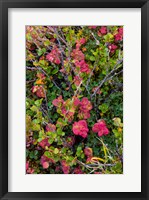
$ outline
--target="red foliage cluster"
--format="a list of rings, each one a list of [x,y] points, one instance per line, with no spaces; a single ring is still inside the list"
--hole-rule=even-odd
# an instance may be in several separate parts
[[[47,131],[51,132],[55,132],[56,130],[56,126],[53,124],[50,123],[46,125],[46,131],[49,132]]]
[[[115,51],[118,47],[118,46],[114,44],[110,44],[109,47],[108,47],[111,53],[114,53]]]
[[[77,135],[79,135],[83,137],[84,138],[86,138],[89,130],[87,126],[87,122],[85,120],[81,120],[77,122],[74,122],[73,127],[72,129],[74,134]]]
[[[60,50],[55,46],[51,51],[48,55],[47,53],[46,59],[51,62],[56,64],[60,64],[61,63],[60,58]]]
[[[88,74],[91,72],[91,71],[88,64],[84,61],[86,60],[80,60],[82,61],[77,61],[75,62],[75,66],[80,68],[80,71],[81,73],[84,72]]]
[[[105,135],[109,134],[109,131],[104,120],[99,120],[97,123],[96,122],[92,128],[92,131],[96,133],[97,132],[99,137]]]
[[[64,117],[68,119],[69,123],[70,122],[73,120],[76,109],[78,108],[78,115],[79,119],[86,119],[90,118],[90,110],[92,109],[92,105],[90,101],[85,97],[80,101],[77,97],[75,97],[74,95],[73,100],[71,104],[71,108],[70,105],[71,100],[69,99],[66,101],[63,100],[62,96],[57,97],[59,98],[53,100],[53,105],[60,109],[61,113]],[[69,111],[67,108],[69,104]]]
[[[63,173],[65,174],[69,174],[70,168],[70,167],[65,160],[63,160],[61,161],[62,169]]]
[[[74,79],[74,84],[77,86],[79,86],[81,82],[83,79],[79,76],[75,76]]]
[[[50,163],[55,163],[55,161],[51,158],[49,158],[44,155],[43,155],[40,160],[41,164],[45,170],[46,169],[48,168]]]
[[[26,170],[27,174],[33,174],[34,172],[34,168],[33,170],[30,166],[29,168],[29,161],[27,161],[26,164]]]
[[[86,163],[91,163],[92,156],[89,156],[88,158],[87,156]]]
[[[93,152],[91,148],[87,147],[84,149],[84,154],[88,157],[92,157],[93,156]]]
[[[43,87],[41,86],[36,86],[38,85],[32,87],[32,92],[36,94],[38,97],[43,98],[45,97],[45,93]]]
[[[78,115],[79,118],[82,119],[86,119],[90,118],[90,110],[92,109],[92,105],[90,101],[89,101],[86,97],[82,98],[82,100],[79,105],[80,105],[79,109],[80,108]]]
[[[119,28],[118,31],[118,33],[114,35],[115,41],[116,42],[122,41],[123,37],[123,28]]]
[[[62,97],[62,96],[57,97],[59,98],[53,100],[52,103],[53,105],[57,107],[57,109],[59,109],[60,114],[66,118],[70,122],[73,120],[76,107],[73,102],[72,106],[71,104],[71,109],[68,110],[68,104],[70,107],[71,101],[69,98],[67,101],[64,101]]]
[[[61,106],[64,102],[64,101],[61,95],[58,97],[58,98],[53,100],[52,103],[53,105],[57,107]]]
[[[86,163],[91,163],[91,160],[93,156],[93,152],[91,148],[87,147],[84,149],[84,154],[86,155],[87,159],[86,158]]]
[[[76,167],[73,172],[75,173],[73,174],[84,174],[83,171],[79,168],[81,167]]]
[[[107,27],[103,26],[99,29],[98,34],[99,36],[107,34]]]
[[[50,145],[48,142],[48,138],[43,139],[40,143],[39,141],[39,147],[40,145],[43,149],[47,146],[48,148]]]
[[[86,43],[86,39],[85,38],[81,38],[81,39],[76,41],[76,48],[80,48],[81,46],[82,45]]]
[[[72,147],[74,145],[75,141],[75,137],[71,136],[69,136],[65,139],[67,140],[62,144],[66,147]]]
[[[73,98],[73,102],[75,106],[79,106],[80,105],[80,101],[75,95]]]
[[[75,50],[74,48],[71,54],[71,55],[75,61],[80,61],[85,59],[83,58],[85,58],[83,53],[82,52],[79,48],[76,48]]]
[[[81,120],[77,122],[74,122],[73,127],[72,129],[74,134],[77,135],[79,135],[83,137],[84,138],[88,137],[87,136],[87,134],[89,130],[87,126],[87,122],[85,120]],[[96,122],[92,128],[92,131],[96,133],[97,132],[99,137],[101,137],[101,136],[109,134],[109,131],[104,120],[99,120],[97,123]],[[92,149],[88,148],[86,148],[84,152],[86,156],[90,157],[91,156],[92,152]],[[90,156],[89,155],[90,153]]]
[[[39,72],[38,72],[36,76],[40,79],[44,80],[46,78],[44,74]]]
[[[71,111],[67,110],[67,105],[65,101],[63,105],[61,112],[62,111],[63,116],[67,119],[68,119],[69,123],[70,122],[72,121],[74,117],[75,109],[72,108]]]
[[[81,45],[83,45],[86,41],[86,39],[85,38],[81,38],[80,40],[76,42],[76,49],[73,49],[72,54],[71,52],[71,56],[72,56],[74,60],[75,66],[80,68],[80,72],[83,73],[81,72],[86,72],[87,74],[90,73],[91,69],[90,71],[89,65],[85,62],[85,57],[81,50],[80,49]]]

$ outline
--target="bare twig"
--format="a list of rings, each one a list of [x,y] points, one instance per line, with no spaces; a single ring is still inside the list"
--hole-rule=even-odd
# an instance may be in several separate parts
[[[81,81],[78,87],[77,88],[77,89],[74,94],[74,96],[76,96],[78,91],[79,91],[80,88],[82,84],[82,81]]]
[[[96,62],[95,62],[94,66],[90,74],[87,82],[86,86],[87,88],[90,82],[91,78],[91,76],[92,76],[94,71],[96,67]]]
[[[62,52],[62,49],[61,43],[59,39],[60,36],[57,35],[59,35],[57,29],[55,27],[54,30],[57,36],[56,40],[57,39],[59,46],[59,47],[61,50],[60,52],[61,56],[61,62],[63,66],[63,60],[64,60]]]
[[[91,164],[86,164],[78,160],[77,161],[78,163],[90,170],[91,169],[95,169],[103,167],[111,167],[117,165],[115,163],[113,164],[105,164],[107,163],[103,164],[98,162]]]
[[[43,86],[43,88],[44,92],[46,105],[48,114],[48,119],[49,117],[49,113],[48,102],[47,98],[46,91],[44,88]]]
[[[67,46],[68,46],[67,42],[58,34],[57,35],[63,43]],[[54,33],[50,32],[51,35],[54,35]],[[51,29],[48,25],[48,27],[50,30],[51,32]],[[54,29],[53,30],[54,32]]]
[[[112,79],[113,77],[118,75],[124,72],[122,71],[124,70],[122,70],[118,72],[113,74],[112,76],[107,79],[107,81]]]
[[[92,95],[92,98],[102,86],[107,80],[110,75],[115,71],[117,66],[122,63],[122,60],[119,60],[114,67],[105,77],[101,82],[100,84],[96,89]]]
[[[97,39],[92,31],[90,31],[92,35],[96,42],[96,45],[99,45],[100,43],[98,39],[97,41]]]
[[[26,81],[27,85],[28,83],[32,83],[32,82],[36,81],[36,79],[32,79],[34,80]]]
[[[91,174],[96,170],[94,168],[93,170],[88,173]]]

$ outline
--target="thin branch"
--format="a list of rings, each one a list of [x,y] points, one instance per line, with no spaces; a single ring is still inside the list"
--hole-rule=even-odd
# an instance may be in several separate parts
[[[88,173],[91,174],[96,170],[94,168],[93,170]]]
[[[96,45],[99,45],[100,43],[98,39],[97,41],[97,39],[92,31],[90,31],[92,35],[96,42]]]
[[[67,42],[58,34],[57,35],[63,43],[67,46],[68,46]],[[54,33],[50,32],[50,34],[54,35]],[[50,29],[48,25],[48,27],[51,31],[51,27]],[[53,29],[53,31],[54,31],[54,30]]]
[[[74,96],[76,96],[78,91],[79,91],[80,88],[82,84],[82,81],[81,81],[78,87],[77,88],[77,89],[74,94]]]
[[[86,86],[88,87],[89,83],[90,83],[91,77],[92,76],[94,71],[96,67],[96,64],[94,64],[94,66],[89,76]]]
[[[37,80],[35,79],[28,81],[25,82],[28,84],[33,82]]]
[[[62,47],[60,42],[59,37],[55,38],[57,39],[59,46],[59,47],[62,51]],[[61,61],[63,66],[63,59],[64,61],[63,55],[61,50],[60,52],[61,56]],[[57,36],[59,35],[58,32],[56,28],[54,28],[54,30]]]
[[[120,71],[116,73],[113,74],[115,75],[113,75],[107,79],[107,81],[112,79],[114,77],[124,72],[123,71],[122,69],[121,71]]]
[[[104,164],[97,162],[93,164],[86,164],[78,160],[77,161],[77,162],[88,169],[95,169],[103,167],[107,167],[105,166],[110,167],[117,165],[115,163],[113,164],[105,164],[107,163]]]
[[[102,86],[107,80],[110,75],[116,70],[117,70],[116,67],[123,62],[121,61],[123,60],[119,60],[114,67],[109,73],[110,74],[107,74],[103,80],[102,80],[100,84],[96,89],[92,95],[92,98]]]
[[[45,97],[46,106],[48,114],[48,117],[50,120],[49,115],[49,111],[48,102],[47,98],[46,91],[44,88],[43,86],[43,88]]]
[[[91,168],[90,170],[91,167],[89,167],[85,164],[82,162],[78,160],[77,161],[77,162],[86,168],[91,171]]]

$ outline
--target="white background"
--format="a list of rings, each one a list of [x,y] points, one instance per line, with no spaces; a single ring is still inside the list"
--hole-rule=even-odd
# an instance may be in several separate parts
[[[9,192],[141,192],[141,10],[139,9],[9,9]],[[124,173],[121,175],[74,175],[25,175],[25,25],[124,25]]]

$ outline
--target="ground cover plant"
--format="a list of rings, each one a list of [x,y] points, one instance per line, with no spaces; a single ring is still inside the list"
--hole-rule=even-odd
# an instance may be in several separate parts
[[[119,174],[123,173],[123,26],[26,26],[26,174]]]

